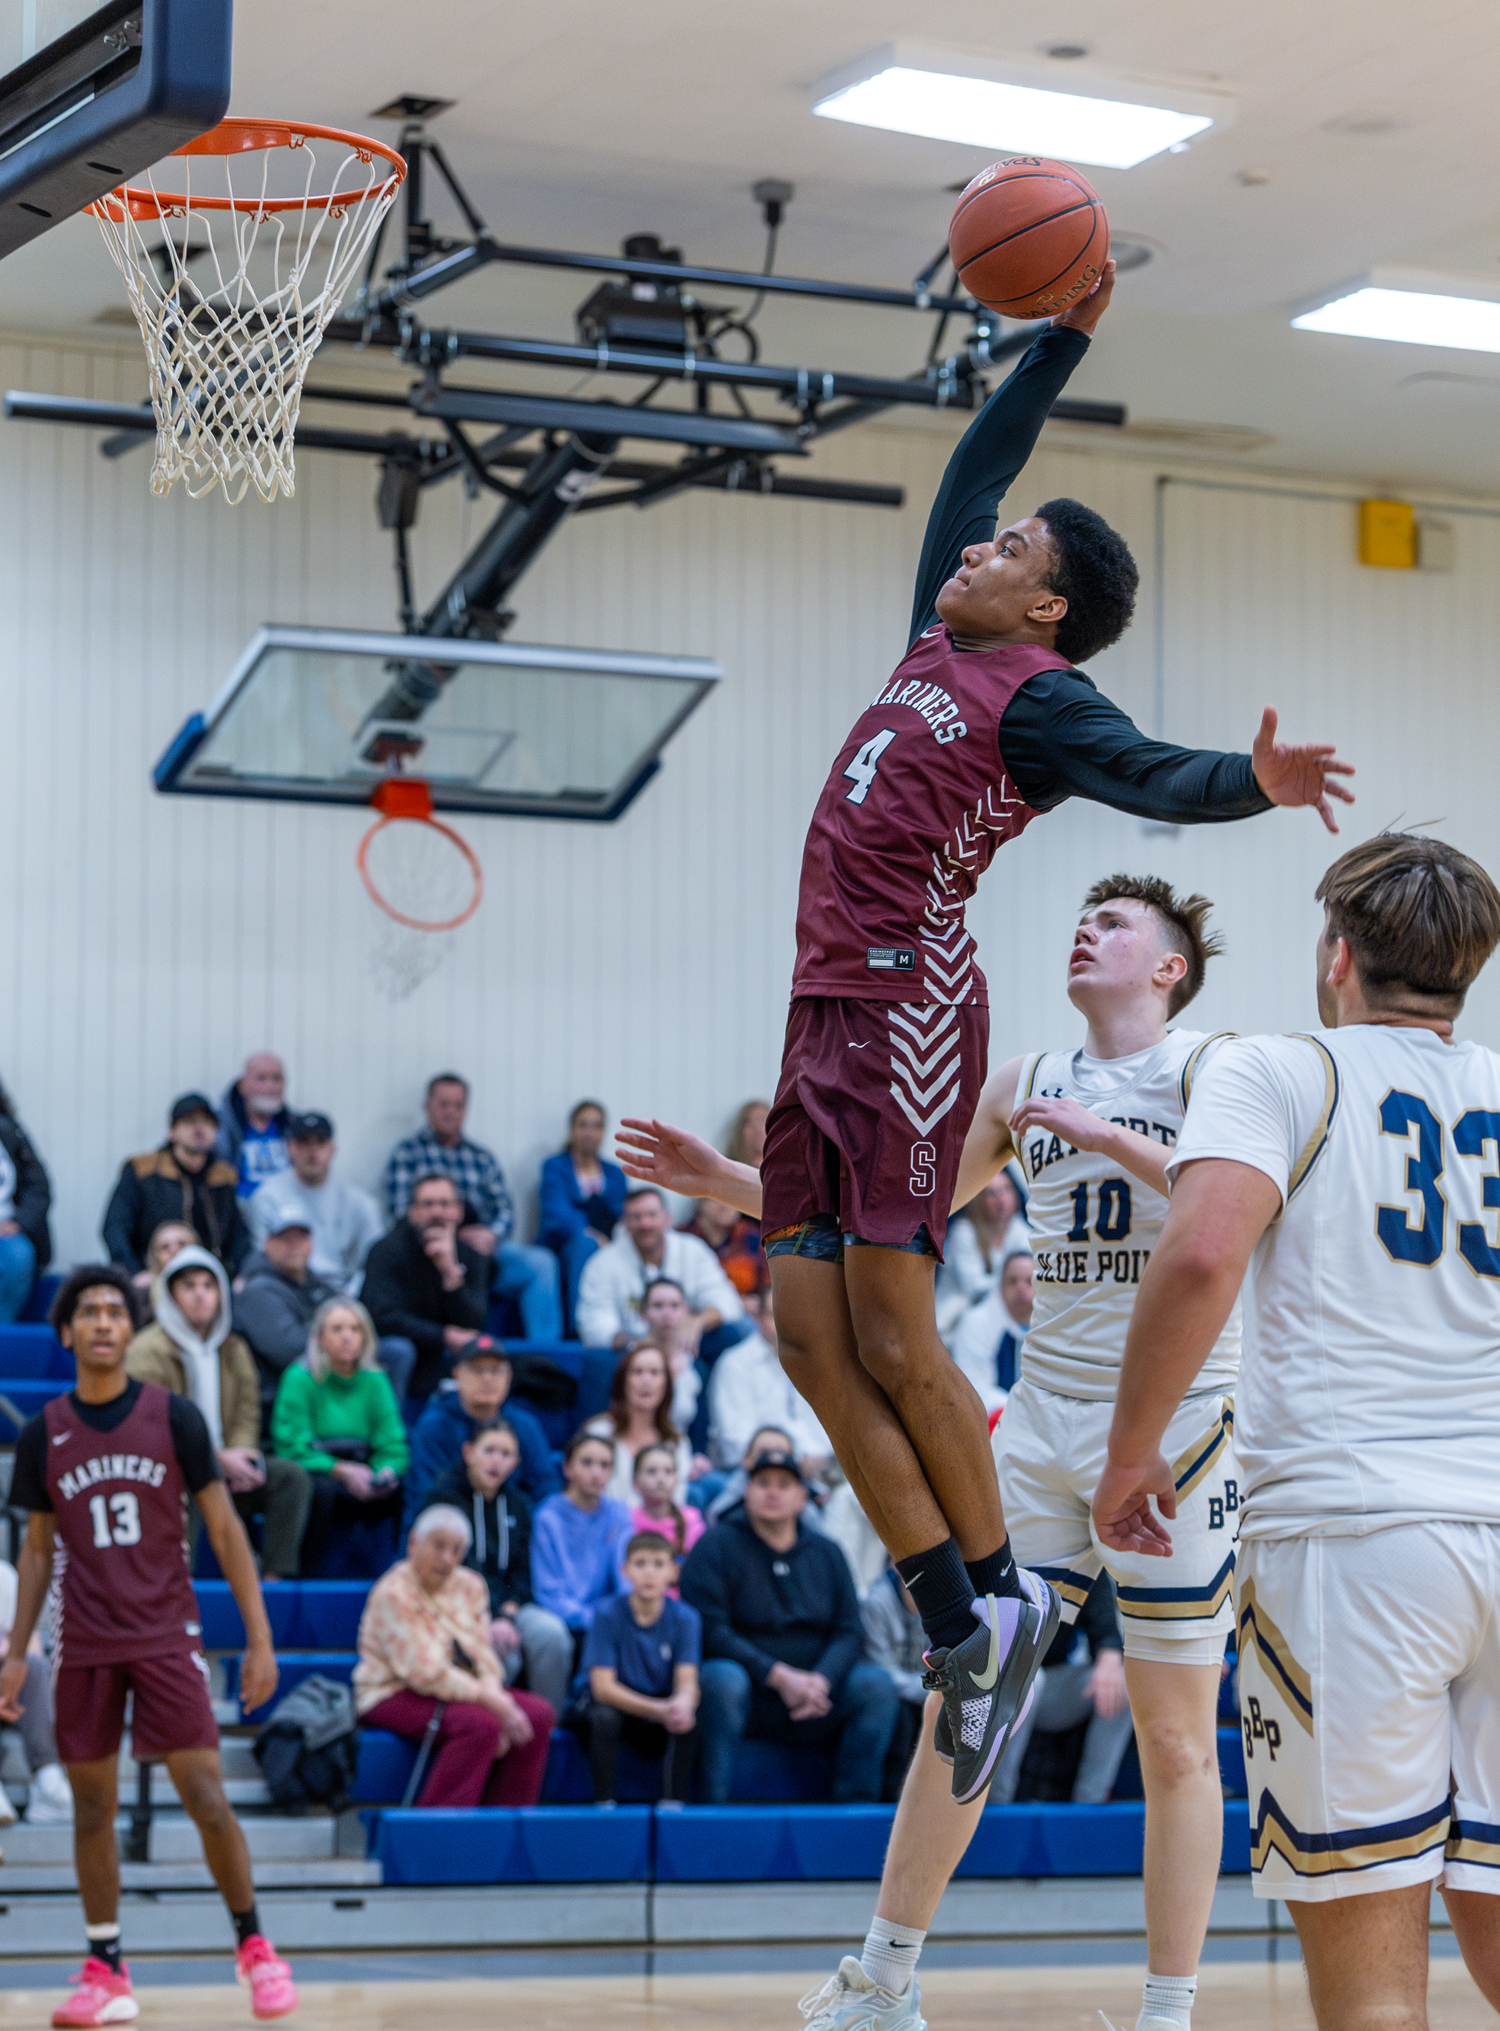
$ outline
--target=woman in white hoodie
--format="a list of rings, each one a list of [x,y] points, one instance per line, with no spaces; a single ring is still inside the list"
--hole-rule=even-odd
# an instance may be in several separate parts
[[[261,1449],[260,1381],[249,1344],[231,1329],[230,1286],[224,1266],[206,1249],[196,1246],[180,1249],[152,1283],[154,1322],[136,1335],[127,1353],[127,1372],[190,1398],[203,1415],[233,1501],[248,1529],[253,1515],[263,1516],[263,1577],[268,1581],[297,1575],[312,1490],[307,1472],[295,1462],[266,1456]]]

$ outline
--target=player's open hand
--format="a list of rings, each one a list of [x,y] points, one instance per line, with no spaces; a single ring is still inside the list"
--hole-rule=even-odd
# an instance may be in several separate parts
[[[1102,274],[1085,296],[1050,321],[1054,327],[1076,329],[1088,336],[1092,334],[1110,301],[1116,277],[1116,262],[1110,258],[1105,264]]]
[[[238,1689],[242,1710],[248,1712],[260,1707],[269,1701],[275,1692],[279,1677],[279,1671],[270,1643],[251,1643],[243,1654],[239,1676]]]
[[[1317,809],[1329,831],[1336,834],[1339,828],[1332,811],[1330,797],[1352,805],[1354,794],[1334,778],[1355,773],[1354,766],[1337,759],[1333,744],[1288,745],[1277,741],[1278,716],[1274,707],[1267,706],[1252,749],[1252,767],[1257,784],[1274,805],[1286,807],[1312,806]]]
[[[1034,1127],[1059,1136],[1063,1142],[1078,1150],[1095,1151],[1107,1147],[1115,1127],[1075,1101],[1065,1097],[1033,1095],[1025,1098],[1017,1105],[1010,1118],[1011,1133],[1018,1136]]]
[[[715,1197],[725,1159],[702,1138],[658,1120],[624,1117],[616,1133],[616,1158],[627,1175],[688,1197]]]
[[[1152,1508],[1151,1497],[1155,1495],[1162,1518],[1176,1517],[1175,1487],[1171,1467],[1159,1453],[1145,1463],[1107,1463],[1092,1503],[1093,1526],[1103,1544],[1116,1551],[1163,1557],[1172,1556],[1171,1535]]]

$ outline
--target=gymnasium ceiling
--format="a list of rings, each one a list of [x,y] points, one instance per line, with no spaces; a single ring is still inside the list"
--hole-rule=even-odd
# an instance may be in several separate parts
[[[1479,294],[1500,295],[1500,8],[1474,0],[1434,0],[1417,12],[1392,0],[1259,0],[1239,8],[1187,0],[1048,0],[939,17],[909,0],[628,0],[422,0],[240,0],[233,111],[285,115],[395,135],[369,112],[402,90],[455,99],[435,130],[498,237],[577,248],[611,248],[626,232],[652,229],[702,263],[758,267],[764,239],[749,183],[770,174],[796,183],[777,262],[783,271],[904,285],[942,244],[951,195],[993,153],[818,120],[809,113],[814,82],[884,41],[906,36],[1036,61],[1039,48],[1063,41],[1088,45],[1090,65],[1223,89],[1236,100],[1236,123],[1128,171],[1092,170],[1119,238],[1146,240],[1154,259],[1122,279],[1111,315],[1072,392],[1126,401],[1136,422],[1233,426],[1271,441],[1236,455],[1243,464],[1344,474],[1369,484],[1500,493],[1500,356],[1293,332],[1288,318],[1311,297],[1382,265],[1438,271]],[[0,327],[117,340],[130,334],[95,320],[121,293],[91,221],[75,220],[11,258],[0,272]],[[928,327],[903,313],[771,303],[760,322],[767,359],[903,373],[917,366]],[[588,282],[499,267],[430,306],[431,320],[564,337]]]

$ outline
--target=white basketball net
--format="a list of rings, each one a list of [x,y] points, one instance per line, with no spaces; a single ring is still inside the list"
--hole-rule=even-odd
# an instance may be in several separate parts
[[[476,874],[458,846],[437,826],[420,820],[395,818],[377,826],[368,837],[365,864],[368,878],[394,910],[415,923],[402,923],[371,899],[367,908],[371,922],[369,969],[377,991],[392,1002],[405,999],[433,973],[453,949],[458,928],[424,929],[416,925],[450,926],[476,902]]]
[[[313,354],[362,263],[371,238],[400,187],[405,169],[354,137],[317,139],[293,129],[287,141],[241,152],[173,155],[163,169],[161,194],[151,171],[138,186],[115,191],[91,208],[123,279],[145,344],[157,434],[150,489],[164,495],[179,478],[195,499],[222,484],[227,500],[238,503],[252,484],[266,502],[294,492],[293,442],[304,378]],[[338,166],[318,180],[318,149]]]

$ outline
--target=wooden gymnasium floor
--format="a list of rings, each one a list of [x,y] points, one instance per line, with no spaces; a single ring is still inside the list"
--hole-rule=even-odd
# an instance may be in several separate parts
[[[294,2025],[301,2031],[466,2031],[498,2021],[553,2031],[790,2031],[801,2025],[796,1998],[822,1980],[832,1963],[810,1954],[807,1980],[794,1973],[690,1973],[521,1977],[502,1979],[318,1981],[310,1959]],[[923,1980],[924,2009],[932,2031],[1101,2031],[1097,2010],[1105,2008],[1118,2026],[1132,2025],[1139,2005],[1139,1966],[1098,1965],[1085,1968],[938,1968]],[[1207,1964],[1200,1980],[1196,2017],[1203,2031],[1314,2031],[1299,1962]],[[227,1985],[143,1986],[138,1977],[142,2031],[210,2031],[252,2023],[243,1993]],[[1430,2020],[1434,2031],[1491,2031],[1496,2022],[1455,1958],[1433,1959]],[[28,2031],[48,2023],[64,1974],[42,1987],[0,1991],[0,2031]]]

